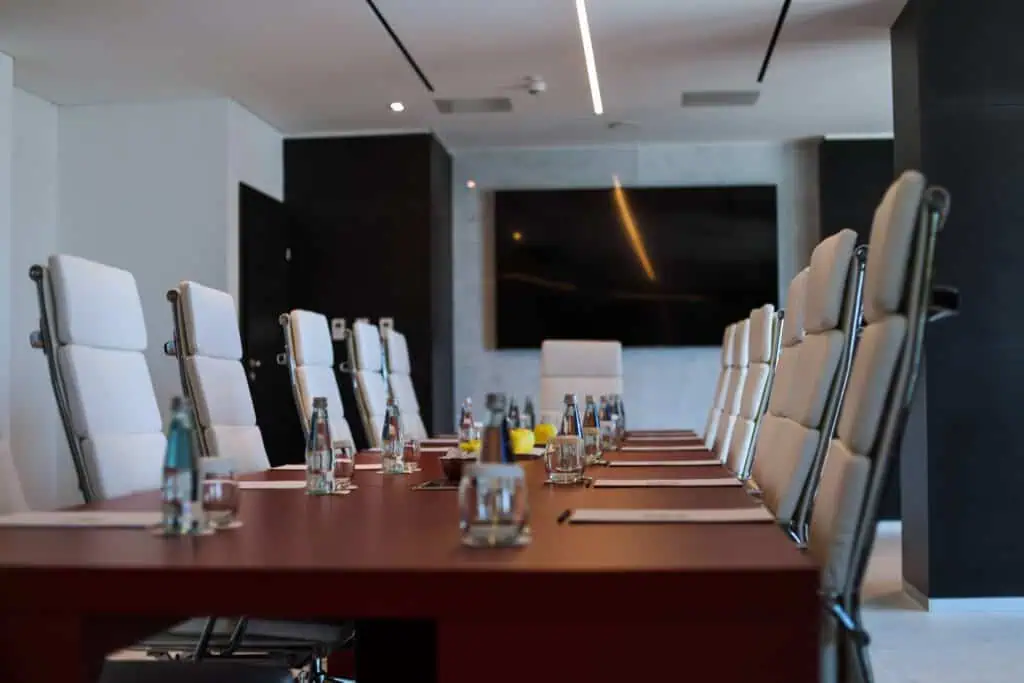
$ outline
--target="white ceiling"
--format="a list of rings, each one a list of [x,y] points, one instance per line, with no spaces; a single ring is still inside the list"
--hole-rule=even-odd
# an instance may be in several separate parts
[[[587,0],[596,58],[606,114],[593,116],[574,0],[377,0],[377,5],[437,89],[431,96],[362,0],[5,0],[0,3],[0,50],[14,57],[16,84],[46,99],[65,105],[220,96],[233,98],[287,135],[366,130],[433,129],[451,147],[596,144],[660,141],[772,140],[827,134],[892,132],[889,27],[906,0],[794,0],[756,107],[681,109],[681,90],[756,89],[756,76],[783,0]],[[439,115],[430,98],[509,96],[515,109],[511,114]],[[536,98],[515,87],[527,76],[537,74],[547,80],[549,92]],[[404,101],[406,112],[391,113],[389,102]],[[609,130],[611,120],[637,124]]]

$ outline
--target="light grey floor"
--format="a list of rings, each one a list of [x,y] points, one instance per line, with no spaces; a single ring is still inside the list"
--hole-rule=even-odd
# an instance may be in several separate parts
[[[1024,610],[1013,612],[934,613],[925,611],[902,592],[901,541],[898,525],[885,525],[879,532],[864,588],[866,609],[865,620],[872,637],[871,656],[877,683],[1020,683],[1024,678]]]

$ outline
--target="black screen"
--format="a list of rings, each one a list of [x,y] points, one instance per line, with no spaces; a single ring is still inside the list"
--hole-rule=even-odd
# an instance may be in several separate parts
[[[695,346],[720,345],[724,326],[749,315],[751,310],[778,299],[776,188],[772,186],[501,191],[494,195],[498,348],[537,348],[544,339],[617,339],[629,346]]]

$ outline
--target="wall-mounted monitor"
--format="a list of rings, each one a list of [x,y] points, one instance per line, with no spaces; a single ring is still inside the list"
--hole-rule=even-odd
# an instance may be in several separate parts
[[[773,186],[623,188],[617,186],[606,189],[496,191],[494,201],[497,348],[537,348],[544,339],[619,339],[626,346],[719,346],[725,325],[749,315],[750,310],[778,299],[777,187]]]

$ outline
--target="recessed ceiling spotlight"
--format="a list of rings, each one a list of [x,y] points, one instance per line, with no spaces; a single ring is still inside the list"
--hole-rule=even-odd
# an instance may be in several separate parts
[[[391,103],[390,106],[391,111],[397,113],[403,112],[405,109],[405,105],[401,102],[396,101]]]
[[[472,189],[476,188],[476,182],[471,179],[466,182],[466,187],[470,189]]]

